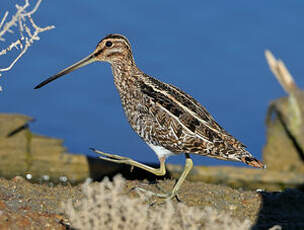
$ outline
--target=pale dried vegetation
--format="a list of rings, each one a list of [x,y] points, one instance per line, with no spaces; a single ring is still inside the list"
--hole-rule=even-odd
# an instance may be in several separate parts
[[[1,47],[0,52],[0,56],[5,55],[9,53],[14,50],[18,50],[16,56],[12,55],[12,59],[9,64],[5,67],[0,67],[0,78],[2,73],[11,70],[16,63],[27,51],[30,46],[36,41],[40,39],[39,34],[52,29],[56,27],[50,26],[40,27],[37,25],[32,17],[37,11],[39,7],[42,0],[37,0],[35,4],[33,3],[36,1],[31,1],[31,5],[29,0],[23,0],[24,4],[20,5],[16,4],[16,11],[14,15],[13,14],[9,20],[9,13],[7,10],[0,21],[0,40],[2,43],[6,42],[5,48]],[[10,41],[6,41],[5,37],[9,34],[14,34],[15,38],[10,39]],[[0,90],[1,92],[1,85]]]
[[[232,217],[226,213],[219,213],[215,210],[209,207],[202,209],[194,207],[189,207],[182,203],[175,204],[174,202],[168,201],[162,205],[149,206],[145,201],[147,197],[141,194],[138,198],[130,198],[122,191],[126,181],[117,175],[112,183],[107,179],[100,183],[86,184],[82,185],[85,198],[73,204],[71,200],[67,203],[63,205],[63,209],[68,216],[72,227],[78,229],[90,229],[94,230],[101,229],[109,229],[156,230],[203,229],[213,230],[226,229],[236,230],[249,229],[252,223],[248,220],[242,222]]]

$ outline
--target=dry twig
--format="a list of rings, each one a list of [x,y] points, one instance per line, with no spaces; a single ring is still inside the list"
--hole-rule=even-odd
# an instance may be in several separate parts
[[[35,5],[31,10],[29,0],[24,0],[24,5],[22,6],[16,5],[17,12],[12,16],[11,20],[6,22],[9,13],[10,12],[6,11],[0,23],[0,41],[5,41],[4,36],[8,33],[14,33],[15,26],[19,31],[19,35],[17,39],[13,41],[5,48],[0,51],[0,56],[5,55],[9,52],[15,49],[20,51],[16,58],[6,67],[0,68],[0,78],[1,76],[1,72],[5,72],[11,70],[16,63],[26,52],[31,45],[36,41],[40,39],[39,34],[42,32],[56,28],[53,26],[40,27],[33,21],[32,15],[37,11],[42,0],[37,0]],[[0,89],[1,92],[1,86]]]

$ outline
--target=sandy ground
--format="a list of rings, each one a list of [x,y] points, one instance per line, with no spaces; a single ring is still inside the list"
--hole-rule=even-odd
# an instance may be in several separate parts
[[[186,181],[183,185],[179,193],[180,200],[189,206],[205,207],[209,206],[221,211],[226,211],[230,213],[235,217],[242,220],[246,218],[250,219],[254,224],[253,229],[266,229],[276,224],[280,225],[285,229],[304,229],[304,192],[299,189],[291,189],[280,192],[267,192],[245,191],[221,185],[215,185],[198,182],[190,182]],[[45,184],[33,184],[20,177],[16,177],[11,180],[0,178],[0,229],[68,229],[67,225],[68,221],[60,206],[61,202],[66,202],[68,198],[76,201],[82,198],[81,186],[60,185],[52,186]],[[159,187],[166,191],[170,190],[174,184],[174,180],[163,180],[156,183],[150,183],[146,181],[127,181],[125,192],[135,186],[139,186],[159,192]],[[131,192],[127,193],[132,197],[137,196],[136,192]]]

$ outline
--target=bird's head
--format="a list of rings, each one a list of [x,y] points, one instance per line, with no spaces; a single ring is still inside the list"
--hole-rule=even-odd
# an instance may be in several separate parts
[[[131,47],[130,43],[126,37],[122,35],[118,34],[109,34],[109,35],[103,38],[98,44],[95,50],[92,55],[93,55],[96,61],[105,61],[111,63],[115,62],[116,61],[133,61]]]
[[[41,88],[43,86],[58,78],[71,72],[82,67],[94,62],[100,61],[101,62],[108,62],[112,64],[117,63],[125,63],[129,65],[133,65],[134,63],[130,42],[128,40],[125,36],[118,34],[109,34],[100,41],[95,49],[93,53],[76,63],[70,66],[53,76],[47,79],[36,86],[35,89]]]

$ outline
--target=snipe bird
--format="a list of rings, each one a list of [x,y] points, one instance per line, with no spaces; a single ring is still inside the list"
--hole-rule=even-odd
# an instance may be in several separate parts
[[[126,164],[140,168],[159,176],[166,174],[165,164],[166,158],[170,156],[184,153],[186,158],[183,172],[171,192],[167,194],[154,193],[157,197],[172,198],[176,196],[178,190],[193,166],[190,154],[195,154],[224,160],[239,161],[243,162],[248,165],[259,168],[263,168],[263,163],[256,159],[246,150],[246,146],[228,133],[219,125],[203,106],[198,103],[194,98],[180,89],[172,85],[164,83],[146,74],[136,66],[133,56],[130,43],[125,36],[118,34],[109,34],[100,41],[93,53],[83,59],[44,81],[35,87],[35,89],[39,88],[60,77],[93,62],[107,62],[111,64],[115,84],[119,93],[124,111],[129,123],[134,130],[151,148],[156,154],[160,162],[160,168],[153,168],[149,166],[135,161],[129,158],[117,155],[106,153],[93,149],[96,153],[101,154],[100,158],[108,161]]]

